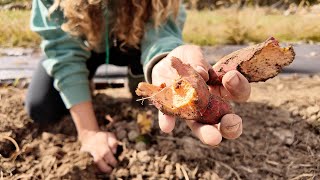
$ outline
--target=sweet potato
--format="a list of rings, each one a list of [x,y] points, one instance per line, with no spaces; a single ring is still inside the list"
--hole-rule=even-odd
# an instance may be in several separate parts
[[[217,62],[213,67],[213,71],[209,71],[210,79],[207,84],[214,85],[220,85],[223,77],[228,71],[233,70],[237,70],[241,73],[247,78],[249,82],[255,82],[264,81],[270,78],[274,77],[281,71],[283,67],[289,65],[294,60],[295,54],[292,46],[281,48],[278,41],[275,38],[271,37],[264,42],[256,45],[250,46],[246,48],[236,51],[224,57]]]
[[[172,67],[175,68],[180,76],[180,78],[174,81],[172,85],[168,87],[164,84],[160,86],[156,86],[143,82],[138,85],[136,92],[138,96],[148,97],[155,106],[157,108],[164,113],[170,115],[181,118],[187,120],[195,120],[201,123],[210,124],[217,124],[223,115],[233,112],[229,103],[220,97],[210,94],[208,87],[206,83],[203,79],[190,65],[182,63],[180,59],[172,57]]]
[[[249,82],[253,82],[264,81],[277,75],[283,67],[289,64],[293,61],[295,54],[292,47],[284,48],[280,48],[278,41],[273,38],[270,38],[262,43],[239,50],[224,57],[209,71],[209,81],[205,82],[203,79],[190,65],[182,63],[178,58],[172,58],[172,66],[180,76],[180,78],[174,81],[173,85],[167,87],[165,83],[160,86],[155,86],[144,82],[139,84],[136,93],[139,96],[147,97],[156,107],[165,114],[170,115],[187,120],[195,120],[198,122],[206,124],[215,124],[220,122],[220,120],[224,115],[232,113],[232,109],[229,102],[220,97],[210,94],[207,84],[212,85],[221,85],[222,78],[229,70],[237,70],[245,76]]]

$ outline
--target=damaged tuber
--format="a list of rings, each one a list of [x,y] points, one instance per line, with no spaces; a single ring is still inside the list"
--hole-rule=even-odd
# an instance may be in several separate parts
[[[256,82],[265,81],[276,76],[278,74],[279,74],[283,67],[288,65],[293,62],[295,57],[295,53],[292,46],[281,48],[278,41],[272,37],[262,43],[245,48],[234,52],[226,56],[221,59],[213,66],[213,70],[209,71],[209,75],[210,79],[208,82],[209,85],[221,85],[222,77],[229,71],[233,70],[237,70],[247,78],[249,82]]]
[[[164,84],[157,86],[143,82],[139,83],[136,93],[137,95],[149,98],[154,105],[158,109],[165,114],[174,116],[182,119],[189,120],[195,120],[198,122],[206,124],[218,124],[223,115],[227,114],[232,113],[232,108],[228,102],[222,98],[218,96],[212,95],[209,91],[208,86],[202,77],[188,64],[184,64],[180,59],[173,57],[171,61],[172,63],[172,67],[177,70],[177,71],[180,76],[180,78],[174,81],[174,82],[171,86],[167,86]]]
[[[213,69],[209,70],[209,81],[205,82],[203,78],[188,64],[184,64],[179,58],[172,57],[171,61],[171,65],[177,72],[180,76],[171,86],[167,86],[164,84],[157,86],[143,82],[139,83],[136,94],[150,100],[155,107],[165,114],[177,117],[181,119],[190,120],[194,120],[200,123],[207,124],[218,124],[224,115],[232,113],[232,108],[228,101],[218,96],[213,95],[209,91],[208,85],[221,85],[223,76],[229,71],[236,70],[243,74],[247,78],[249,82],[253,82],[264,81],[277,75],[283,67],[289,65],[294,59],[295,55],[293,47],[281,48],[277,40],[273,38],[269,38],[265,42],[236,51],[224,57],[213,66]]]

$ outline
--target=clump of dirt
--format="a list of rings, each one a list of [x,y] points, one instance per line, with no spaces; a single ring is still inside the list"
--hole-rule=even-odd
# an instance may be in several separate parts
[[[0,178],[11,179],[116,179],[181,179],[185,178],[194,179],[314,179],[320,178],[320,111],[319,106],[320,76],[291,76],[276,78],[267,82],[252,84],[252,95],[249,101],[245,103],[233,103],[234,108],[243,119],[244,127],[243,135],[236,140],[225,140],[218,146],[213,148],[203,144],[196,138],[192,134],[183,121],[177,121],[175,130],[169,134],[161,133],[157,123],[157,110],[146,103],[144,108],[137,103],[133,105],[127,89],[110,89],[96,92],[94,99],[95,109],[101,129],[114,132],[122,144],[124,151],[119,157],[119,165],[110,175],[100,174],[88,154],[79,151],[80,147],[72,120],[68,117],[46,129],[40,129],[27,117],[23,106],[25,90],[11,87],[0,88],[0,155]],[[16,153],[16,148],[12,142],[2,138],[4,136],[13,138],[18,144],[20,150]],[[151,124],[139,122],[141,118],[145,120],[153,120],[150,129],[143,127]]]

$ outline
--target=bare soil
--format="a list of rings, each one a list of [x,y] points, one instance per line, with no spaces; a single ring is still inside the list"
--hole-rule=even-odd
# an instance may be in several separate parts
[[[163,134],[159,129],[157,121],[157,111],[151,106],[142,107],[137,103],[133,106],[127,88],[109,89],[95,92],[94,101],[96,113],[102,129],[113,131],[122,143],[124,151],[119,157],[120,163],[110,176],[99,173],[94,165],[91,156],[79,151],[80,147],[72,121],[69,116],[57,124],[41,130],[26,114],[24,107],[25,89],[14,87],[0,87],[0,94],[0,163],[0,179],[160,179],[279,179],[320,179],[320,76],[287,76],[273,79],[263,83],[252,84],[252,95],[249,101],[245,103],[234,103],[234,110],[243,118],[244,128],[242,136],[236,140],[225,140],[218,146],[213,148],[203,144],[193,136],[183,121],[177,121],[177,126],[171,134]],[[144,122],[152,121],[151,131],[148,131],[147,123],[143,126],[136,120],[142,117]],[[19,147],[17,147],[5,137],[12,137]],[[144,135],[142,131],[148,132]]]

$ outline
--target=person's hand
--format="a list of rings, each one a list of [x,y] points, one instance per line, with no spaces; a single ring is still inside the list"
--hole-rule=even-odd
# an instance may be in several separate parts
[[[81,144],[81,151],[89,152],[93,157],[96,164],[101,171],[105,173],[111,173],[112,169],[117,165],[117,161],[114,155],[116,153],[118,142],[116,138],[113,134],[109,132],[97,131],[89,131],[84,133],[83,133],[80,138]]]
[[[200,47],[192,45],[184,45],[178,47],[172,51],[163,59],[154,66],[152,72],[152,84],[159,85],[165,83],[169,86],[174,82],[172,81],[179,77],[175,69],[171,68],[171,57],[176,57],[180,59],[185,63],[190,64],[202,77],[207,82],[209,79],[209,75],[208,71],[212,68],[204,58]],[[186,123],[197,137],[204,143],[213,146],[219,145],[223,137],[230,139],[234,139],[240,136],[242,132],[242,119],[238,116],[234,114],[227,114],[221,119],[221,123],[214,125],[209,125],[201,124],[191,120],[187,120]],[[222,97],[226,99],[240,102],[245,101],[249,98],[251,90],[250,85],[246,78],[243,75],[236,71],[231,71],[226,73],[222,80],[222,86],[213,86],[209,87],[211,93]],[[159,125],[162,131],[168,133],[174,129],[175,123],[175,118],[159,112]]]

